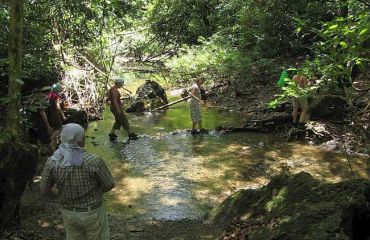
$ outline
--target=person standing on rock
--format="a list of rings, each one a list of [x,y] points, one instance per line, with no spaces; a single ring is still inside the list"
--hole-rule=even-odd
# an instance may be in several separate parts
[[[191,133],[193,134],[197,134],[198,132],[196,129],[196,125],[198,125],[200,133],[205,133],[206,131],[202,126],[202,116],[200,104],[202,103],[201,96],[201,91],[200,89],[204,82],[204,79],[196,79],[194,83],[191,87],[191,90],[189,94],[191,96],[190,101],[190,110],[192,122],[192,128]]]
[[[54,184],[58,190],[60,206],[62,207],[61,212],[66,232],[66,239],[71,240],[86,240],[90,239],[109,240],[110,236],[108,223],[108,219],[105,208],[103,204],[103,193],[107,192],[114,188],[115,184],[112,176],[103,160],[99,157],[93,154],[88,153],[83,150],[85,140],[84,129],[79,125],[74,123],[70,123],[63,126],[61,133],[61,143],[59,147],[47,161],[42,173],[42,179],[40,183],[40,192],[44,194],[52,192]]]
[[[121,96],[119,92],[119,89],[123,87],[124,81],[122,78],[118,78],[116,79],[115,80],[115,84],[108,92],[107,102],[110,104],[110,110],[114,116],[115,118],[115,122],[109,134],[109,138],[113,141],[117,139],[118,135],[117,137],[116,131],[121,129],[121,127],[126,131],[129,138],[130,139],[136,139],[137,135],[133,133],[130,132],[130,128],[128,120],[123,111],[123,108],[121,100]]]

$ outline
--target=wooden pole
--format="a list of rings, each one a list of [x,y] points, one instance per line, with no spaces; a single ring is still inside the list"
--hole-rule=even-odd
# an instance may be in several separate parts
[[[175,101],[164,105],[160,107],[156,108],[150,111],[156,111],[166,108],[170,106],[186,100],[192,97],[190,95],[186,97]]]
[[[175,104],[179,103],[188,99],[192,97],[190,95],[188,96],[183,98],[167,104],[160,107],[156,108],[150,111],[155,111],[160,110]],[[213,87],[207,91],[206,90],[206,94],[210,92],[214,89],[225,86],[228,84],[224,84],[222,85],[221,85]]]

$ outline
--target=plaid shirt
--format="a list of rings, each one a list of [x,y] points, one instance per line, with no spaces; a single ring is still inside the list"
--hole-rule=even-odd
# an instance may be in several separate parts
[[[42,173],[42,180],[40,184],[40,188],[41,192],[46,192],[50,190],[54,184],[55,184],[60,194],[59,199],[60,203],[63,208],[69,208],[88,207],[103,202],[103,193],[111,190],[114,186],[114,181],[112,176],[101,158],[92,154],[84,152],[83,162],[81,166],[59,167],[54,160],[48,159]]]

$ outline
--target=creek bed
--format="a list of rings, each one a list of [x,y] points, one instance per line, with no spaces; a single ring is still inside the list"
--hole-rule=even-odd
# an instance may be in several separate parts
[[[111,169],[116,181],[116,187],[107,197],[107,204],[110,214],[147,219],[177,220],[186,219],[202,219],[209,211],[213,207],[218,204],[229,195],[240,189],[253,188],[258,188],[268,183],[270,177],[283,171],[294,173],[306,171],[316,178],[330,182],[336,182],[352,178],[346,156],[335,152],[328,152],[316,146],[310,146],[303,142],[288,142],[280,137],[271,134],[239,133],[224,135],[220,135],[213,131],[206,135],[191,135],[186,129],[190,129],[191,123],[187,103],[180,103],[163,112],[135,114],[127,114],[132,129],[141,136],[138,140],[128,142],[123,129],[120,133],[118,140],[114,142],[110,142],[107,135],[114,121],[112,115],[108,112],[104,112],[104,120],[91,123],[87,132],[87,149],[103,157]],[[233,126],[237,127],[243,124],[243,116],[236,112],[225,112],[213,107],[203,107],[203,116],[204,128],[213,129],[220,125],[226,127]],[[367,177],[366,168],[366,159],[351,157],[350,161],[357,177]]]

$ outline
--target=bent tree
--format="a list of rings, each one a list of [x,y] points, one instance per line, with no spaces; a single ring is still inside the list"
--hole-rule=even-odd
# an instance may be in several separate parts
[[[30,173],[35,167],[36,160],[35,149],[29,145],[23,144],[21,126],[19,113],[21,104],[21,89],[22,81],[21,79],[22,59],[23,22],[24,0],[13,0],[11,3],[11,10],[9,34],[9,45],[8,54],[9,70],[8,93],[8,102],[6,125],[5,132],[0,139],[0,224],[1,228],[15,226],[19,219],[18,217],[19,213],[20,199],[24,190],[27,180],[31,177]]]

